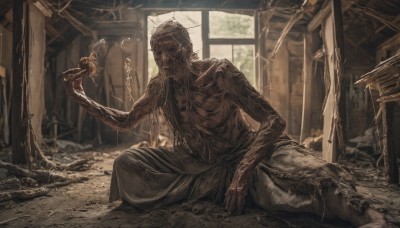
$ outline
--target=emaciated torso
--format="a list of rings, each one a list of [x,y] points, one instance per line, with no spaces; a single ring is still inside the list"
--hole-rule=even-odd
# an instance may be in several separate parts
[[[251,129],[242,116],[239,108],[230,98],[220,86],[224,79],[218,78],[215,71],[218,66],[219,60],[205,60],[209,62],[202,61],[198,61],[197,71],[198,75],[193,75],[193,79],[189,91],[189,102],[185,87],[175,82],[171,86],[173,91],[175,107],[179,114],[178,121],[182,132],[180,133],[184,141],[185,147],[188,147],[189,151],[203,160],[210,162],[216,160],[232,150],[238,147],[239,144],[246,144],[251,134]]]

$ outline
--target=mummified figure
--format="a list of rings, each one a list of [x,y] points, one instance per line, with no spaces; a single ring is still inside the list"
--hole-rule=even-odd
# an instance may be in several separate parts
[[[224,204],[228,213],[244,213],[245,200],[251,200],[261,207],[270,210],[281,210],[293,212],[311,212],[329,218],[337,217],[349,221],[358,226],[370,223],[384,225],[385,221],[382,215],[369,207],[367,202],[357,194],[350,174],[338,165],[325,162],[291,139],[284,133],[285,121],[259,92],[251,86],[244,75],[228,60],[211,59],[199,60],[193,51],[188,32],[179,22],[168,21],[157,27],[151,38],[151,47],[159,72],[149,83],[144,94],[133,106],[129,113],[103,106],[86,97],[78,79],[86,71],[79,68],[71,69],[65,72],[65,82],[69,95],[92,115],[117,130],[126,131],[136,126],[146,115],[150,115],[161,109],[174,132],[174,146],[166,147],[128,149],[115,159],[110,190],[110,202],[121,199],[137,208],[148,209],[155,208],[186,199],[209,198]],[[261,124],[258,130],[253,130],[242,117],[241,109]]]

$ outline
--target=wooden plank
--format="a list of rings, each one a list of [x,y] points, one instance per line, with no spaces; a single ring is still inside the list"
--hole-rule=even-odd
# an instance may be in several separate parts
[[[209,44],[221,44],[223,45],[229,43],[227,44],[245,45],[255,45],[255,39],[251,38],[236,39],[222,38],[217,39],[215,38],[210,38],[209,40],[208,38]]]
[[[30,51],[29,60],[29,82],[28,91],[29,99],[28,97],[29,113],[33,115],[31,118],[31,125],[36,137],[36,143],[41,146],[43,138],[42,131],[42,121],[45,111],[45,95],[44,97],[45,85],[44,81],[45,77],[45,54],[46,48],[45,21],[45,17],[41,11],[36,7],[30,3],[29,8],[29,28],[30,36],[34,38],[29,40]]]
[[[322,156],[325,161],[330,162],[335,162],[337,159],[337,152],[336,127],[334,123],[335,115],[336,104],[335,99],[336,90],[334,72],[334,66],[333,57],[334,51],[333,28],[332,17],[333,16],[329,15],[323,23],[322,30],[324,45],[326,53],[326,58],[325,66],[327,70],[330,83],[325,85],[329,90],[329,93],[327,94],[326,101],[323,112],[323,127],[323,143]]]
[[[397,33],[397,34],[387,40],[380,45],[378,46],[377,50],[385,50],[385,51],[395,46],[400,44],[400,33]]]
[[[245,0],[247,1],[239,0],[219,1],[211,0],[204,0],[200,1],[143,1],[143,3],[138,5],[133,6],[141,10],[200,10],[256,10],[260,4],[260,0]]]
[[[300,143],[306,138],[310,136],[311,132],[311,114],[312,108],[311,110],[312,98],[312,77],[313,79],[312,70],[313,57],[312,54],[312,34],[306,31],[303,38],[304,42],[303,71],[303,97],[302,118],[300,138]]]
[[[389,95],[380,97],[381,98],[377,99],[378,102],[382,102],[385,103],[383,102],[399,101],[400,99],[400,93],[396,93],[396,94]]]
[[[24,111],[23,109],[27,107],[26,102],[26,97],[24,97],[25,89],[24,75],[27,71],[27,57],[23,50],[28,51],[29,48],[26,47],[26,39],[23,39],[23,19],[24,21],[23,9],[26,1],[13,1],[13,54],[12,58],[13,72],[13,83],[11,109],[11,115],[12,119],[11,123],[12,137],[12,164],[24,164],[27,162],[25,154],[26,148],[26,135],[28,131],[26,122],[24,124]]]
[[[9,130],[10,132],[9,126],[8,107],[6,91],[6,69],[0,65],[0,100],[1,108],[0,112],[2,116],[2,125],[0,124],[4,142],[7,145],[9,145]]]
[[[308,24],[307,27],[307,31],[311,32],[318,28],[327,16],[331,13],[332,9],[331,4],[327,4],[330,2],[328,2],[313,18]],[[353,4],[352,1],[343,0],[343,6],[342,8],[343,12],[347,11],[352,5]],[[335,0],[329,0],[332,2],[339,2],[341,1]]]
[[[338,105],[338,120],[336,123],[337,127],[336,127],[338,142],[338,148],[344,153],[346,149],[346,133],[347,127],[346,88],[346,81],[344,75],[344,61],[345,57],[344,46],[344,39],[343,22],[341,1],[333,0],[331,1],[334,31],[335,50],[338,50],[338,52],[335,51],[335,55],[339,54],[335,60],[335,74],[337,90],[335,96],[336,94]]]
[[[319,11],[308,24],[307,27],[307,31],[310,32],[314,31],[323,21],[331,11],[331,7],[330,4],[325,4],[321,10],[319,10]]]
[[[382,113],[382,139],[383,151],[382,151],[384,159],[386,178],[388,183],[393,184],[399,184],[399,172],[397,162],[397,158],[395,150],[395,140],[393,128],[394,120],[394,102],[389,102],[387,103],[381,103]]]

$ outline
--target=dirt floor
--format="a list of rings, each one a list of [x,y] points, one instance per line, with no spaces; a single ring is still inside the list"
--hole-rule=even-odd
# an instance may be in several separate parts
[[[86,170],[78,172],[72,172],[68,174],[86,177],[83,181],[52,189],[47,195],[26,201],[7,201],[0,204],[0,227],[130,227],[352,227],[348,223],[341,221],[326,221],[322,223],[320,218],[309,214],[296,214],[271,212],[263,211],[255,206],[249,205],[244,215],[236,216],[228,216],[222,207],[206,201],[184,202],[159,209],[150,211],[140,211],[127,207],[121,207],[120,202],[108,204],[108,196],[113,160],[126,146],[118,146],[77,153],[65,152],[55,155],[66,161],[78,158],[89,158],[89,165]],[[382,176],[382,172],[368,164],[347,162],[358,181],[358,191],[372,201],[372,206],[386,214],[388,220],[399,226],[400,222],[400,186],[386,186]]]

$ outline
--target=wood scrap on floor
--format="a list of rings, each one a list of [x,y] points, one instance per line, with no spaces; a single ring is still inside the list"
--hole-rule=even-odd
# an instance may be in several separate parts
[[[70,181],[74,181],[76,182],[81,181],[81,178],[72,176],[72,177],[68,176],[61,172],[52,171],[44,170],[29,170],[21,167],[17,165],[15,165],[1,161],[0,162],[0,168],[4,168],[8,170],[11,174],[13,174],[24,177],[28,177],[34,179],[40,183],[44,184],[49,183],[61,182]]]
[[[71,174],[71,171],[77,171],[86,170],[90,165],[88,164],[89,158],[75,158],[72,162],[65,164],[61,163],[55,160],[49,161],[52,164],[57,164],[50,169],[34,169],[31,167],[29,169],[20,165],[12,164],[4,161],[0,161],[0,169],[7,170],[7,175],[0,180],[0,202],[12,200],[28,200],[48,194],[52,189],[74,183],[89,180],[86,176]]]
[[[46,195],[50,192],[51,189],[43,187],[41,187],[39,188],[29,189],[25,189],[2,192],[0,192],[0,202],[4,202],[10,200],[16,200],[14,199],[21,200],[26,200],[36,198],[41,196]]]

